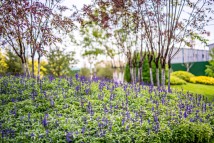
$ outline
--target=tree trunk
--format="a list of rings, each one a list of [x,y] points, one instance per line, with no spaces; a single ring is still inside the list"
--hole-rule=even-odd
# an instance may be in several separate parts
[[[92,72],[92,63],[90,63],[90,79],[92,80],[93,77]]]
[[[130,66],[130,72],[131,78],[131,82],[134,83],[134,74],[133,76],[134,72],[133,70],[134,70],[132,66]]]
[[[171,68],[171,60],[169,58],[168,65],[168,92],[171,92],[170,82],[171,78],[170,80]]]
[[[140,76],[141,76],[140,72],[141,70],[139,66],[138,69],[138,81],[136,81],[140,83],[141,82],[140,79],[141,81]]]
[[[168,92],[171,92],[170,84],[170,80],[171,68],[169,66],[168,75]]]
[[[164,89],[165,87],[165,68],[162,68],[161,71],[161,85]]]
[[[27,62],[25,62],[26,71],[29,77],[31,75],[30,72]]]
[[[155,58],[156,72],[156,81],[157,87],[160,87],[160,83],[159,72],[159,62],[160,58],[160,54],[159,52],[156,58]]]
[[[32,57],[32,76],[34,79],[34,63],[35,63],[34,59],[34,55],[32,55],[31,59]]]
[[[133,67],[133,80],[134,78],[133,82],[136,83],[136,67]]]
[[[153,85],[154,85],[153,78],[152,66],[152,62],[153,56],[151,54],[149,57],[149,62],[148,60],[149,64],[149,66],[150,70],[149,68],[150,72],[150,84]]]
[[[153,85],[154,85],[153,78],[152,68],[150,66],[149,71],[150,69],[150,84]]]
[[[26,77],[27,72],[26,71],[26,66],[24,62],[22,62],[22,67],[23,73]]]
[[[40,58],[41,58],[39,54],[38,61],[38,74],[37,72],[38,81],[40,78],[40,66],[41,68]]]
[[[161,87],[160,86],[159,73],[159,68],[156,68],[156,77],[157,83],[157,87]]]

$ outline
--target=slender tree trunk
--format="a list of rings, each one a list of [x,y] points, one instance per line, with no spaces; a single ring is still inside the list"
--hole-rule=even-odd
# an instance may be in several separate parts
[[[159,52],[156,58],[155,58],[156,72],[156,81],[157,87],[160,87],[160,83],[159,70],[159,62],[160,58],[160,54]]]
[[[134,83],[136,83],[136,67],[133,66],[133,75]]]
[[[90,63],[90,79],[92,80],[93,75],[92,74],[92,63]]]
[[[171,68],[169,66],[168,75],[168,92],[171,92],[170,83],[170,79],[171,81],[170,76],[171,72]]]
[[[171,92],[170,82],[171,78],[170,80],[171,68],[171,62],[169,58],[168,65],[168,92]]]
[[[32,57],[32,68],[31,66],[32,70],[32,76],[34,79],[34,63],[35,63],[34,59],[34,55],[32,55],[31,59]]]
[[[138,67],[135,67],[135,72],[136,78],[135,82],[137,83],[139,80],[139,72]]]
[[[152,66],[152,62],[153,56],[151,55],[149,55],[149,62],[148,60],[149,64],[150,76],[150,84],[153,85],[154,85],[153,77]]]
[[[29,77],[31,75],[30,72],[27,62],[25,62],[26,71]]]
[[[131,78],[131,82],[134,83],[134,76],[133,73],[134,75],[134,70],[131,64],[130,67],[130,72]]]
[[[162,68],[161,71],[161,84],[164,89],[165,87],[165,68]]]
[[[136,81],[140,83],[140,76],[141,76],[140,72],[141,70],[139,66],[138,69],[138,81]]]
[[[153,78],[152,68],[151,67],[149,68],[150,72],[150,81],[151,85],[154,85]]]
[[[22,62],[22,69],[25,76],[26,76],[27,72],[26,71],[26,66],[24,62]]]
[[[142,81],[142,67],[141,65],[138,69],[139,82],[140,84]]]
[[[38,71],[37,75],[38,77],[38,81],[40,78],[40,69],[41,65],[40,58],[41,58],[39,54],[38,61]]]
[[[160,87],[160,82],[159,77],[160,79],[159,74],[159,68],[156,68],[156,77],[157,83],[157,87]]]

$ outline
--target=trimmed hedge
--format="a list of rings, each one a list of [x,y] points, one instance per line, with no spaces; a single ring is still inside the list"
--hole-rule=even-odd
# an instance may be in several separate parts
[[[189,79],[196,76],[191,73],[184,71],[177,71],[175,72],[174,72],[170,75],[175,76],[188,82],[191,80]]]
[[[191,77],[190,80],[191,83],[196,83],[210,85],[214,85],[214,78],[205,76],[197,76],[195,77]]]
[[[170,76],[170,84],[173,85],[181,85],[186,84],[186,81],[175,76]]]

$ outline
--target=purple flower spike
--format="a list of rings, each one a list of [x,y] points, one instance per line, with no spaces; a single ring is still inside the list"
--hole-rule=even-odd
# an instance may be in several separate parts
[[[73,141],[71,139],[72,135],[69,131],[66,135],[66,141],[67,143],[71,143]]]
[[[184,113],[184,118],[187,118],[188,115],[186,111]]]
[[[47,127],[48,123],[47,118],[48,114],[47,113],[44,117],[44,119],[42,121],[42,125],[45,127]]]

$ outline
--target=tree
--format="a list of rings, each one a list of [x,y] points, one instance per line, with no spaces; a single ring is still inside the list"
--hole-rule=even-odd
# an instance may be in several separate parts
[[[42,63],[38,64],[38,62],[35,62],[34,65],[34,75],[40,77],[41,77],[45,76],[47,69],[44,67],[46,67],[48,63],[44,60],[40,62]],[[32,62],[28,62],[29,67],[32,67],[32,64],[31,66]],[[32,73],[32,69],[30,69],[31,74]],[[37,72],[40,71],[40,73]],[[40,68],[39,66],[40,64]],[[41,69],[38,69],[39,68]]]
[[[74,58],[74,52],[65,52],[65,49],[61,49],[58,47],[55,48],[50,50],[50,51],[47,56],[48,64],[44,67],[47,69],[46,74],[50,74],[58,77],[61,76],[65,76],[70,74],[71,72],[71,66],[77,62]]]
[[[6,61],[5,61],[8,67],[6,72],[12,74],[19,74],[23,73],[22,65],[20,64],[22,64],[20,59],[13,51],[9,50],[7,50],[6,55]]]
[[[108,57],[113,58],[114,54],[114,49],[110,47],[111,43],[112,43],[109,39],[108,33],[98,25],[96,25],[96,22],[90,22],[89,24],[87,19],[84,19],[84,23],[81,24],[80,33],[80,35],[84,38],[78,44],[78,45],[83,47],[84,48],[82,54],[82,56],[87,58],[89,61],[90,65],[91,79],[92,77],[92,65],[99,55],[100,56],[104,56]]]
[[[168,65],[168,91],[170,91],[170,82],[171,60],[177,54],[181,47],[185,45],[190,37],[194,34],[206,34],[204,27],[212,18],[207,16],[208,13],[213,13],[212,9],[213,1],[209,0],[162,0],[164,1],[156,0],[146,0],[148,1],[140,0],[114,0],[110,1],[106,0],[94,0],[92,5],[86,6],[83,9],[90,19],[107,31],[116,39],[117,45],[125,54],[130,68],[132,82],[135,83],[135,71],[136,63],[132,59],[138,49],[144,46],[139,46],[143,39],[147,51],[149,60],[151,85],[153,84],[152,65],[151,67],[153,61],[156,66],[156,73],[157,85],[161,85],[165,89],[166,69],[166,65]],[[159,63],[161,63],[161,82],[159,82]],[[93,13],[94,8],[98,12]]]
[[[206,70],[205,71],[208,76],[213,77],[214,77],[214,49],[213,47],[210,51],[210,55],[212,59],[209,61],[209,65],[206,66]]]
[[[6,57],[3,52],[2,53],[0,48],[0,74],[5,74],[8,68],[8,66],[6,62]]]
[[[57,43],[62,41],[62,37],[60,34],[56,34],[56,30],[60,30],[62,32],[68,33],[72,31],[74,25],[71,19],[67,17],[62,16],[62,12],[66,10],[67,8],[60,5],[61,0],[48,0],[44,1],[34,0],[2,0],[1,2],[0,13],[1,17],[0,18],[1,25],[0,26],[0,36],[3,37],[2,42],[4,44],[8,44],[13,49],[16,54],[21,60],[24,73],[30,75],[30,74],[27,62],[27,56],[28,56],[26,51],[30,51],[30,55],[32,60],[32,76],[34,76],[34,58],[36,53],[38,53],[38,63],[40,67],[40,58],[44,51],[44,47]]]

